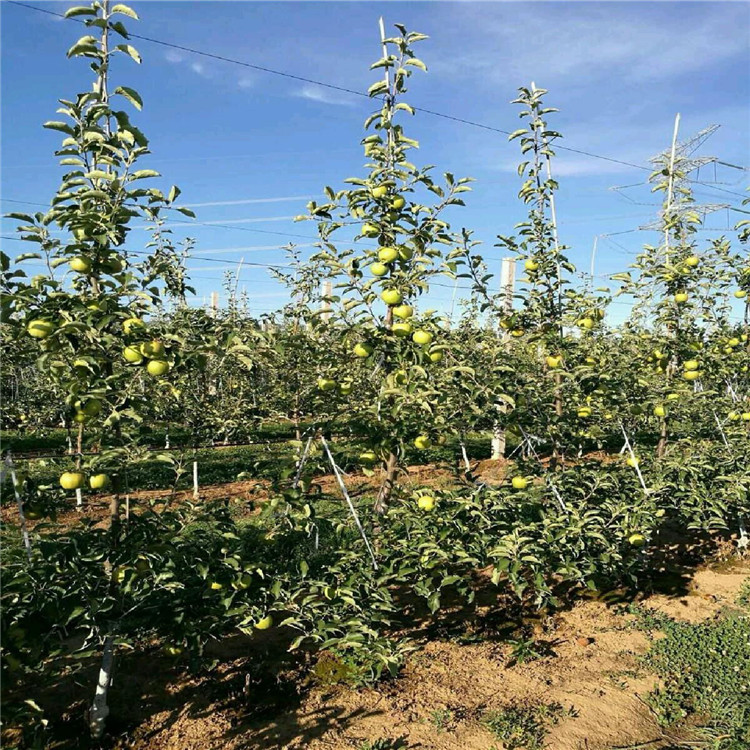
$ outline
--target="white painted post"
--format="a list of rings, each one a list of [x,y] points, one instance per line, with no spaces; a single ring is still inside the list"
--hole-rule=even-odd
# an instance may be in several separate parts
[[[6,460],[6,464],[10,473],[14,491],[14,493],[18,508],[20,522],[24,544],[29,561],[31,561],[32,555],[30,539],[28,532],[23,506],[23,501],[19,492],[18,486],[18,482],[15,470],[15,466],[9,451]]]
[[[198,462],[194,460],[193,465],[193,497],[196,501],[199,497],[198,469]]]
[[[515,264],[516,262],[514,258],[503,258],[501,262],[501,290],[504,294],[503,303],[503,311],[506,316],[512,312],[513,306],[513,296],[515,280]],[[506,444],[506,439],[505,432],[501,427],[497,420],[493,426],[493,432],[491,452],[492,459],[497,460],[504,456]],[[504,401],[496,402],[496,408],[502,413],[507,412],[507,405]]]
[[[669,254],[670,250],[669,243],[669,229],[666,225],[668,216],[667,215],[671,207],[674,183],[674,166],[676,151],[677,138],[680,121],[680,115],[678,112],[675,119],[670,159],[667,199],[664,212],[665,218],[664,238],[665,242],[665,259],[667,264],[669,264]]]
[[[75,490],[76,498],[76,508],[78,512],[82,512],[82,508],[83,504],[82,499],[82,491],[80,487]]]
[[[98,740],[103,736],[106,720],[110,712],[107,702],[107,694],[110,685],[114,653],[114,638],[110,635],[105,638],[102,660],[93,702],[90,710],[89,723],[92,739]]]
[[[331,316],[331,309],[330,298],[332,295],[332,280],[327,280],[323,282],[321,308],[321,319],[324,321],[328,321]]]

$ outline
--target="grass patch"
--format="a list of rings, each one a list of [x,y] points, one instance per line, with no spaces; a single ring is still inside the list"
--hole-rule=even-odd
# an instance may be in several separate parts
[[[482,723],[496,738],[502,742],[505,750],[516,750],[522,748],[526,750],[542,750],[545,744],[545,739],[549,727],[557,724],[566,712],[559,703],[531,705],[512,704],[502,709],[487,712],[482,719]]]

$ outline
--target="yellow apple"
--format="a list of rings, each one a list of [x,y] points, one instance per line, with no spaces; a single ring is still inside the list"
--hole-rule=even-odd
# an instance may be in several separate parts
[[[401,338],[408,336],[412,331],[412,326],[410,322],[406,321],[397,321],[392,324],[391,329],[392,333],[397,336]]]
[[[373,347],[368,343],[357,343],[353,350],[354,354],[358,357],[363,358],[369,357],[373,351]]]
[[[373,276],[381,277],[387,274],[389,269],[384,263],[376,262],[370,265],[369,269]]]
[[[33,338],[44,339],[53,333],[56,327],[54,323],[48,320],[42,319],[36,319],[29,322],[27,326],[27,331]]]
[[[145,323],[139,318],[132,317],[127,319],[123,322],[123,329],[126,334],[130,334],[134,332],[139,329],[145,328]]]
[[[421,346],[429,345],[433,339],[433,335],[428,331],[420,329],[414,332],[412,338],[415,343]]]
[[[393,247],[381,247],[378,251],[378,259],[383,263],[390,263],[395,260],[398,256],[398,251]]]
[[[674,301],[678,304],[685,304],[688,300],[688,294],[684,292],[681,292],[674,295]]]
[[[407,319],[412,317],[414,313],[412,306],[405,304],[394,306],[392,311],[394,316],[401,319]]]
[[[372,238],[376,237],[380,234],[380,230],[378,226],[371,223],[365,223],[362,228],[362,235]]]
[[[525,270],[532,273],[537,271],[539,267],[539,263],[531,259],[525,261],[524,266]]]
[[[514,489],[521,490],[526,489],[528,485],[528,481],[525,477],[521,476],[514,476],[511,482]]]
[[[92,489],[97,490],[104,489],[109,482],[109,478],[107,474],[101,473],[93,475],[89,478],[89,484]]]
[[[69,263],[71,269],[76,272],[84,274],[88,274],[91,270],[92,266],[91,260],[85,256],[76,256]]]
[[[134,364],[141,364],[144,358],[140,351],[138,347],[130,345],[124,348],[123,352],[123,356],[125,359],[127,361]]]
[[[432,444],[430,437],[426,435],[419,435],[414,441],[414,445],[421,450],[425,450],[430,448]]]
[[[388,190],[386,186],[381,185],[375,187],[371,189],[371,194],[373,198],[378,199],[385,197],[387,194]]]
[[[699,366],[699,362],[695,359],[684,362],[683,366],[685,371],[693,371],[698,370]]]
[[[435,501],[434,497],[428,496],[420,496],[417,501],[418,507],[422,510],[429,511],[433,510],[435,505]]]
[[[396,289],[391,288],[389,289],[384,289],[380,295],[383,302],[390,306],[394,306],[400,304],[402,300],[402,296],[400,292]]]
[[[560,367],[562,362],[562,357],[559,355],[548,355],[545,359],[548,368],[552,369],[556,369]]]
[[[258,621],[255,625],[256,630],[267,630],[273,626],[273,619],[271,615],[267,615],[267,616]]]
[[[159,377],[167,373],[170,369],[170,365],[168,361],[157,359],[151,359],[148,363],[146,368],[149,374]]]
[[[396,210],[400,210],[404,207],[406,202],[404,198],[400,196],[395,196],[391,201],[391,207]]]
[[[75,490],[80,488],[83,486],[85,478],[83,473],[78,471],[71,472],[64,472],[60,477],[59,482],[61,487],[66,490]]]

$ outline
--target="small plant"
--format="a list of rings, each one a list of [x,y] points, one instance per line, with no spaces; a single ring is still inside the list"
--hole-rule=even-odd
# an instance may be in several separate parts
[[[482,719],[482,724],[499,739],[507,750],[514,750],[519,747],[528,750],[542,750],[548,726],[557,724],[565,713],[561,704],[554,702],[549,704],[542,704],[527,706],[512,704],[502,709],[487,712]]]
[[[430,715],[430,720],[439,732],[447,729],[449,724],[451,724],[454,718],[454,714],[450,709],[444,708],[446,709],[437,709],[432,711]]]
[[[390,739],[384,738],[380,738],[373,741],[366,740],[358,746],[358,750],[400,750],[408,747],[403,738]]]
[[[508,665],[509,667],[534,661],[547,656],[554,655],[554,652],[549,644],[540,641],[536,641],[532,638],[520,638],[519,640],[511,639],[507,642],[512,646]]]
[[[737,605],[744,608],[750,610],[750,577],[747,577],[741,586],[736,601]]]

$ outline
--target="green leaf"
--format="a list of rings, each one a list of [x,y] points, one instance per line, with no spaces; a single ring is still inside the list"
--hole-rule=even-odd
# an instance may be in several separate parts
[[[142,110],[143,103],[141,98],[137,91],[129,87],[119,86],[112,93],[121,95],[124,97],[138,110]]]
[[[116,49],[125,53],[131,57],[136,63],[141,64],[142,60],[140,55],[136,49],[130,45],[124,44],[116,45]]]
[[[64,18],[70,18],[82,15],[96,15],[96,10],[90,7],[77,6],[67,10],[64,14]]]
[[[130,175],[130,180],[136,180],[156,177],[161,176],[159,172],[149,169],[143,170],[138,170]]]
[[[413,66],[418,68],[424,71],[427,71],[427,68],[423,61],[417,58],[410,58],[403,63],[408,66]]]
[[[140,20],[136,12],[127,6],[123,4],[118,4],[113,6],[111,10],[111,15],[118,13],[125,15],[135,20]]]
[[[48,121],[43,124],[43,128],[50,129],[60,131],[72,136],[75,135],[75,130],[69,125],[63,122],[57,121]]]

